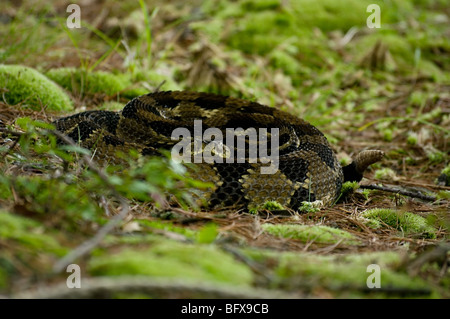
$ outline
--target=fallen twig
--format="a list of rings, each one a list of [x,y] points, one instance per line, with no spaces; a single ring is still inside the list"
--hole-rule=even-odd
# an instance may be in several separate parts
[[[129,212],[129,207],[125,200],[121,200],[122,206],[121,212],[115,216],[95,234],[95,236],[88,240],[84,242],[61,259],[53,266],[53,272],[58,273],[62,271],[70,264],[75,260],[82,256],[86,254],[96,247],[110,231],[114,229],[118,224]]]
[[[370,185],[361,185],[360,188],[365,189],[378,190],[399,194],[404,195],[410,197],[417,198],[428,201],[435,201],[438,199],[434,196],[432,196],[423,194],[419,191],[416,192],[404,190],[403,189],[387,187],[388,186]]]

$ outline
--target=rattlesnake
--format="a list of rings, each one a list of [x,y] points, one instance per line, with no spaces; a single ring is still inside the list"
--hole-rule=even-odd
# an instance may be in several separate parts
[[[125,154],[135,148],[143,155],[159,155],[161,149],[171,150],[180,143],[180,138],[171,138],[175,129],[184,129],[191,136],[189,141],[194,142],[197,133],[193,121],[201,121],[201,137],[209,129],[214,128],[225,137],[228,129],[234,130],[232,147],[216,141],[211,144],[212,138],[201,140],[200,152],[209,144],[216,146],[214,155],[224,158],[223,163],[217,160],[213,163],[196,163],[194,169],[189,170],[192,176],[204,182],[209,182],[214,186],[201,192],[199,198],[205,199],[210,206],[233,205],[259,206],[270,200],[295,209],[299,207],[303,201],[321,200],[327,206],[335,202],[345,181],[360,181],[364,170],[371,164],[381,159],[383,152],[376,150],[367,150],[358,154],[350,165],[342,168],[326,138],[317,128],[300,118],[278,109],[242,99],[207,93],[179,91],[169,91],[152,93],[134,98],[119,112],[98,110],[84,112],[59,119],[54,122],[56,129],[70,137],[84,147],[94,150],[95,159],[103,163],[120,162],[117,151]],[[260,162],[252,163],[249,149],[256,146],[259,150],[263,144],[276,155],[277,170],[269,174],[262,174],[260,170],[270,164]],[[226,163],[227,156],[233,155],[238,158],[238,141],[240,134],[245,142],[245,160],[240,163]],[[260,129],[266,129],[267,134],[258,136],[257,142],[246,136],[236,128],[249,129],[261,133]],[[270,149],[277,144],[271,138],[277,134],[272,129],[278,129],[278,147]],[[196,153],[192,151],[188,158],[194,159]],[[223,154],[216,151],[222,148]]]

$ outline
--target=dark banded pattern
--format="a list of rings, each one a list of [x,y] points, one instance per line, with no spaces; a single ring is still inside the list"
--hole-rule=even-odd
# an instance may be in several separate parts
[[[227,129],[254,129],[258,135],[260,128],[266,128],[268,133],[274,128],[279,129],[278,170],[272,174],[261,174],[261,168],[268,165],[260,162],[252,162],[248,150],[250,146],[256,144],[246,135],[245,139],[245,161],[241,163],[227,163],[226,158],[222,158],[222,163],[217,162],[210,164],[204,162],[196,165],[196,169],[188,169],[192,176],[203,181],[211,183],[215,186],[207,190],[192,192],[199,201],[206,200],[210,206],[259,206],[270,199],[295,209],[304,201],[322,200],[325,205],[331,205],[337,198],[344,180],[344,173],[325,136],[318,129],[302,119],[281,110],[246,100],[207,93],[174,91],[152,93],[135,98],[128,103],[121,112],[97,111],[84,112],[55,121],[56,128],[78,142],[84,147],[93,149],[97,160],[108,163],[123,162],[115,156],[118,151],[125,155],[130,149],[136,149],[144,156],[158,155],[160,149],[170,150],[180,140],[172,140],[171,135],[176,128],[185,128],[190,134],[190,143],[194,144],[194,120],[202,120],[202,134],[209,128],[218,128],[222,134],[224,144],[226,143]],[[357,157],[360,161],[344,168],[345,174],[350,179],[360,179],[363,171],[367,166],[381,158],[382,151],[369,151],[374,153]],[[255,141],[259,152],[262,146],[270,151],[272,144],[269,133],[263,146],[261,140]],[[237,155],[237,141],[241,138],[236,135],[233,139],[233,149],[229,149],[230,154]],[[202,149],[211,141],[203,140]]]

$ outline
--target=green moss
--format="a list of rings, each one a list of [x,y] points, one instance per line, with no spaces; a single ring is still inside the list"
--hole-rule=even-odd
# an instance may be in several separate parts
[[[389,128],[387,128],[382,130],[383,140],[387,142],[388,142],[392,141],[393,137],[393,130]]]
[[[213,223],[209,223],[201,228],[199,232],[197,233],[196,240],[199,243],[211,243],[215,241],[217,237],[218,233],[218,229],[217,225]]]
[[[165,240],[155,240],[152,244],[150,248],[140,249],[136,249],[126,248],[114,254],[109,253],[99,256],[94,256],[89,263],[88,268],[91,275],[100,276],[143,275],[155,277],[181,278],[202,281],[223,282],[240,285],[250,285],[253,279],[251,270],[246,266],[236,261],[229,255],[221,251],[217,247],[210,245],[200,245],[186,244]]]
[[[280,286],[286,289],[297,289],[298,284],[302,287],[309,284],[313,287],[322,287],[336,293],[338,297],[359,297],[364,296],[364,291],[377,294],[377,289],[367,289],[367,280],[371,273],[367,271],[369,265],[375,264],[380,266],[381,288],[387,289],[391,288],[402,290],[417,289],[430,290],[429,298],[433,296],[433,288],[420,278],[416,277],[412,278],[398,267],[401,263],[404,257],[402,253],[392,251],[348,254],[337,254],[321,255],[304,252],[283,252],[250,248],[244,250],[245,255],[260,263],[274,264],[274,271],[277,276],[272,283],[274,287]]]
[[[37,221],[2,210],[0,210],[0,241],[2,249],[0,249],[0,289],[9,287],[12,283],[13,278],[15,279],[22,274],[41,274],[48,273],[55,261],[65,255],[68,250],[60,245],[56,238],[59,234],[53,231],[47,230],[43,224]]]
[[[361,219],[364,224],[369,227],[373,229],[378,229],[382,227],[380,220],[376,219],[364,218],[363,216]]]
[[[359,241],[351,234],[345,231],[321,225],[294,225],[280,224],[276,225],[267,223],[262,225],[263,230],[270,234],[279,237],[297,239],[306,242],[313,241],[317,243],[328,244],[334,244],[342,240],[342,244],[355,245],[359,244]]]
[[[315,213],[319,211],[323,207],[323,203],[321,200],[317,200],[313,202],[303,201],[298,209],[299,212],[306,213]]]
[[[157,221],[143,220],[137,220],[138,223],[144,226],[148,226],[152,228],[160,229],[172,232],[181,234],[191,239],[195,239],[197,234],[196,232],[187,228],[173,225],[174,224],[170,222],[166,222],[155,220]]]
[[[23,102],[22,106],[26,106],[34,110],[41,110],[44,106],[49,110],[72,110],[73,106],[72,102],[59,86],[51,80],[34,69],[19,65],[6,65],[0,64],[0,90],[4,92],[5,99],[10,104],[14,105]]]
[[[93,94],[100,93],[109,96],[114,96],[124,90],[131,85],[131,83],[128,76],[122,75],[117,75],[103,71],[87,72],[81,69],[69,68],[58,68],[49,70],[46,75],[51,79],[68,90],[74,92],[79,92],[83,94]]]
[[[391,209],[371,209],[366,211],[361,215],[365,218],[377,220],[388,225],[404,232],[408,234],[419,234],[424,237],[429,238],[436,238],[436,229],[430,225],[428,223],[425,218],[415,214],[408,212],[402,212],[397,210]]]
[[[3,199],[7,199],[11,197],[12,195],[10,182],[8,178],[4,175],[3,176],[3,171],[1,175],[0,173],[0,198]]]
[[[240,13],[235,14],[235,18],[241,27],[230,34],[227,40],[231,47],[241,50],[247,53],[252,53],[265,54],[272,51],[273,49],[289,40],[291,36],[297,34],[301,36],[302,32],[298,32],[305,27],[298,24],[298,20],[294,15],[282,10],[260,10],[251,12],[245,11],[245,14],[242,14],[243,8]],[[279,53],[274,52],[272,56],[272,63],[290,73],[298,69],[298,63],[295,58],[290,57],[288,54],[284,54],[283,50],[277,50]]]
[[[281,210],[285,209],[285,207],[276,201],[268,201],[266,202],[265,202],[262,208],[270,211],[277,210]]]
[[[439,151],[440,150],[432,150],[434,151],[429,151],[427,152],[427,156],[431,163],[441,163],[445,161],[448,157],[447,153]]]
[[[2,268],[1,263],[0,266],[0,289],[2,289],[6,287],[8,282],[8,275],[7,271]]]
[[[129,233],[125,236],[106,235],[102,242],[107,246],[114,246],[125,245],[129,247],[136,245],[152,244],[156,241],[161,238],[160,235],[144,231],[142,232],[133,232]],[[102,249],[99,248],[93,251],[93,255],[98,256],[103,256],[104,252]]]
[[[13,185],[16,195],[24,200],[23,204],[26,209],[37,214],[44,215],[61,216],[65,222],[64,225],[71,228],[76,226],[74,221],[85,220],[98,220],[100,215],[100,209],[96,202],[92,199],[87,191],[74,182],[69,184],[62,179],[45,179],[40,176],[18,176],[14,181]]]
[[[414,91],[416,92],[412,92],[408,99],[411,104],[416,107],[420,107],[420,108],[424,106],[429,96],[429,93],[420,91]]]
[[[197,27],[209,34],[211,39],[219,39],[225,26],[223,19],[230,19],[235,25],[239,25],[238,29],[233,30],[226,39],[231,47],[251,53],[265,54],[272,51],[282,52],[286,43],[294,41],[300,52],[299,56],[317,55],[317,51],[311,50],[311,43],[312,37],[306,35],[312,34],[312,29],[320,30],[326,32],[337,30],[345,32],[353,27],[366,27],[366,20],[370,13],[366,12],[368,5],[374,3],[379,5],[381,10],[381,23],[393,22],[399,19],[398,14],[400,10],[412,9],[410,3],[402,3],[388,4],[382,1],[364,0],[349,0],[345,1],[323,0],[319,1],[313,0],[296,0],[285,4],[279,1],[261,1],[248,0],[246,1],[233,3],[222,1],[215,1],[213,6],[210,1],[205,1],[203,8],[206,13],[213,16],[221,16],[214,21],[221,21],[221,23],[214,23],[210,20],[202,26],[198,22]],[[282,53],[275,58],[280,61],[295,60],[285,56]],[[291,65],[285,64],[286,68],[293,72],[297,63],[292,63]],[[300,38],[308,38],[310,46],[305,45]],[[212,31],[207,28],[213,23]],[[348,8],[353,8],[349,12]],[[314,32],[316,37],[318,32]]]
[[[295,13],[295,16],[301,26],[314,27],[318,27],[324,31],[341,30],[345,31],[355,26],[366,26],[366,20],[369,15],[366,11],[367,5],[374,3],[380,5],[381,13],[386,8],[384,3],[380,1],[366,0],[351,0],[343,1],[323,0],[319,1],[313,0],[301,0],[299,1],[293,1],[292,6]],[[382,24],[389,16],[381,14]],[[352,7],[352,11],[348,9]]]
[[[296,59],[291,55],[280,50],[276,50],[278,51],[273,51],[270,57],[270,61],[271,63],[275,68],[279,68],[283,70],[286,74],[295,76],[296,75],[302,72],[302,68],[298,60]]]
[[[418,141],[418,134],[415,132],[408,132],[407,139],[407,143],[410,145],[417,145]]]
[[[430,76],[437,80],[444,79],[444,76],[440,69],[432,62],[419,55],[420,50],[408,39],[389,30],[383,30],[361,38],[352,49],[356,57],[356,60],[362,60],[363,57],[373,51],[378,42],[382,44],[382,47],[386,48],[390,54],[384,62],[383,67],[388,70],[394,70],[405,73],[417,72],[424,75]],[[411,97],[413,101],[421,102],[420,101],[423,97],[416,94]]]
[[[41,224],[33,220],[12,214],[5,211],[0,211],[0,240],[10,240],[20,244],[25,248],[35,250],[35,253],[43,252],[51,252],[60,255],[65,254],[65,249],[61,247],[57,241],[52,237],[43,233],[44,228]]]
[[[341,158],[340,157],[339,161],[341,165],[342,167],[343,165],[343,167],[348,165],[351,164],[352,160],[349,156],[346,156]]]
[[[286,208],[282,205],[276,201],[266,201],[262,206],[256,207],[249,207],[249,212],[252,214],[258,214],[259,211],[264,210],[274,211],[277,210],[285,210]]]
[[[99,108],[100,110],[117,111],[119,111],[123,109],[125,105],[122,103],[114,101],[110,101],[105,103],[100,107]]]
[[[252,11],[271,10],[279,9],[281,4],[279,0],[243,0],[245,1],[241,1],[241,8],[245,10],[246,11]]]
[[[395,180],[397,177],[396,173],[390,168],[382,168],[384,169],[379,169],[375,171],[374,176],[375,179],[388,180]]]
[[[343,196],[347,194],[352,193],[357,189],[359,188],[359,183],[357,182],[346,182],[342,185],[341,192],[341,196]]]
[[[440,199],[450,200],[450,191],[444,190],[442,190],[437,193],[437,198]]]
[[[104,94],[108,96],[114,96],[119,95],[124,97],[131,98],[146,94],[151,90],[147,88],[149,84],[155,88],[160,87],[160,90],[177,90],[182,88],[169,76],[164,76],[152,71],[150,72],[135,72],[132,77],[128,74],[117,74],[101,71],[93,71],[87,72],[81,69],[69,68],[59,68],[48,71],[46,75],[54,81],[70,91],[89,95],[100,94]],[[143,87],[140,82],[146,82],[147,86]]]

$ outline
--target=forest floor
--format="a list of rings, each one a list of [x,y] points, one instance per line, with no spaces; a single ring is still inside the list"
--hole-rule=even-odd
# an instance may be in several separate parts
[[[450,163],[450,10],[445,1],[413,0],[389,3],[371,0],[325,1],[226,0],[129,2],[90,0],[79,1],[81,12],[81,28],[69,28],[67,22],[76,22],[62,0],[49,4],[43,1],[3,1],[0,5],[0,154],[0,296],[42,298],[138,298],[450,298]],[[191,206],[182,187],[194,183],[165,159],[156,158],[121,172],[100,168],[86,159],[89,154],[78,148],[57,146],[47,124],[58,117],[94,109],[120,110],[131,98],[157,90],[198,90],[245,98],[288,111],[311,122],[325,134],[343,165],[364,148],[384,150],[385,157],[369,169],[359,185],[349,185],[335,206],[318,209],[303,207],[301,211],[261,209],[255,214],[230,207],[212,211]],[[367,28],[367,6],[373,2],[381,8],[381,28]],[[80,266],[82,289],[67,289],[70,263]],[[179,203],[163,200],[172,193]]]

